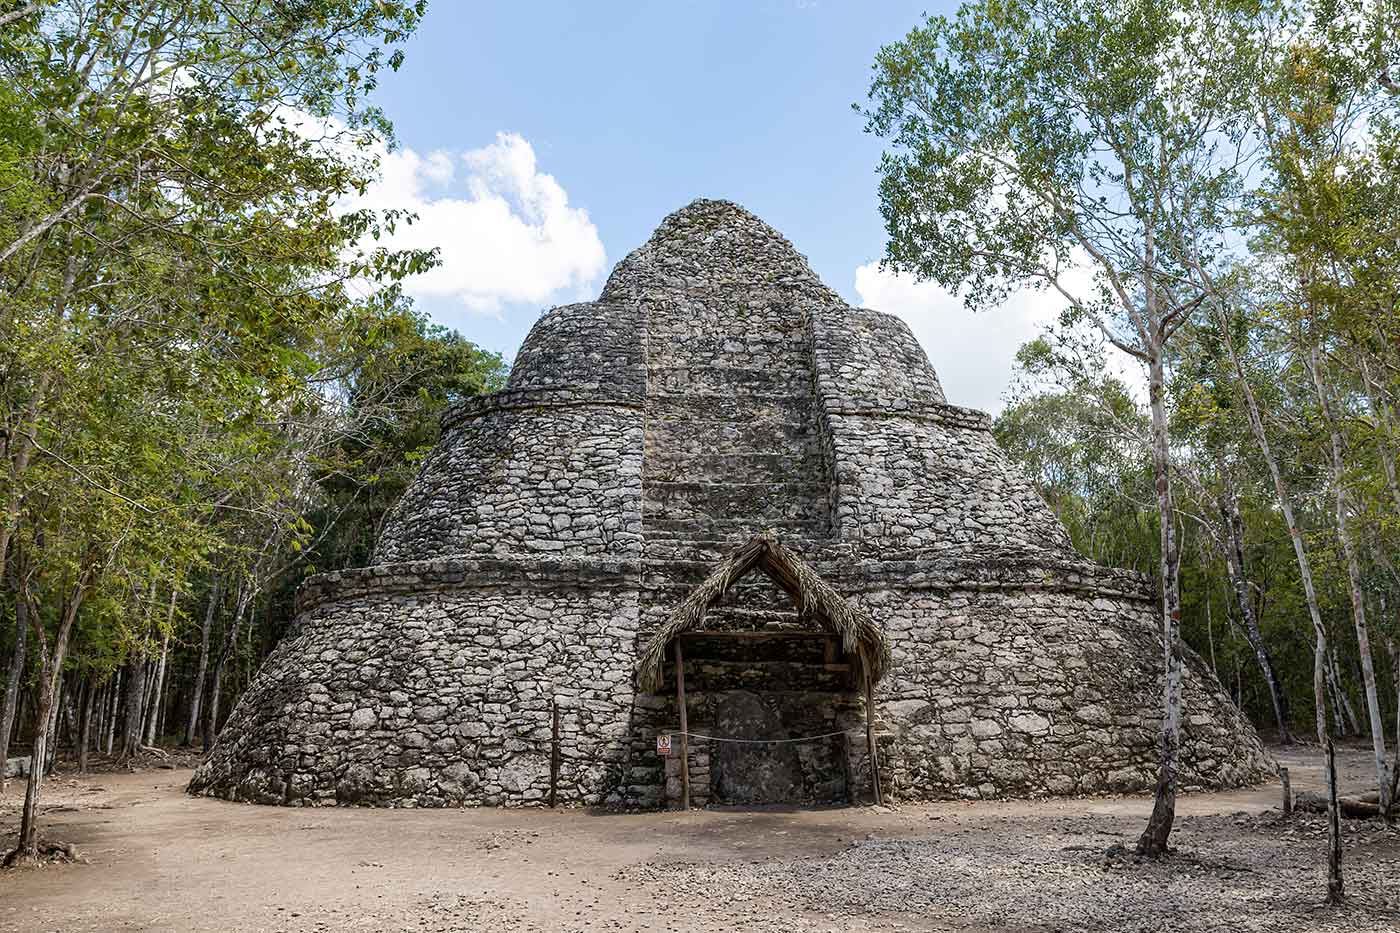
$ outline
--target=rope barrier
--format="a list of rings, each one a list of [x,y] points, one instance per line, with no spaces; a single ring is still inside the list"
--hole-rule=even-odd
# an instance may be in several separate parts
[[[678,732],[673,734],[689,736],[689,738],[700,739],[716,742],[736,744],[758,744],[762,745],[775,744],[791,744],[817,740],[862,731],[858,729],[848,729],[817,735],[792,738],[774,739],[743,739],[711,736],[692,732]]]

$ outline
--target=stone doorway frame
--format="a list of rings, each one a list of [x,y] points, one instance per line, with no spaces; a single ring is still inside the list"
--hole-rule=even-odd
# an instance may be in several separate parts
[[[792,598],[800,620],[812,620],[822,632],[838,636],[844,653],[850,658],[856,683],[864,687],[866,730],[873,793],[877,805],[882,803],[874,729],[873,687],[887,672],[891,656],[884,634],[867,613],[854,608],[812,568],[782,543],[774,532],[768,531],[755,536],[720,561],[710,573],[671,614],[639,655],[637,670],[639,687],[653,693],[661,691],[667,657],[674,656],[680,726],[680,750],[683,809],[690,806],[688,728],[681,635],[702,630],[708,611],[728,594],[732,587],[757,568]]]

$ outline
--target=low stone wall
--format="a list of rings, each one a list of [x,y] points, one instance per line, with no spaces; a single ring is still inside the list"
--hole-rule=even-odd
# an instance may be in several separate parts
[[[521,586],[458,590],[411,597],[383,594],[325,603],[305,614],[264,665],[230,717],[211,756],[197,771],[189,790],[237,800],[295,805],[439,806],[540,804],[550,792],[553,715],[557,706],[560,726],[557,796],[565,804],[603,804],[607,788],[619,786],[628,753],[633,692],[630,662],[636,637],[637,589],[580,589],[569,580],[564,587]]]
[[[1064,795],[1148,790],[1155,785],[1161,703],[1159,616],[1154,602],[1068,591],[979,590],[945,592],[896,590],[868,592],[859,600],[885,627],[893,655],[890,672],[876,689],[890,787],[895,796],[910,798]],[[1258,782],[1274,768],[1253,730],[1200,659],[1188,651],[1181,779],[1184,787],[1237,786]]]
[[[540,805],[550,796],[553,710],[558,706],[560,729],[556,799],[563,804],[658,808],[676,802],[677,763],[655,756],[655,736],[678,730],[674,693],[636,694],[633,669],[636,652],[693,577],[685,564],[542,558],[426,561],[317,577],[304,589],[298,626],[274,652],[235,709],[211,757],[197,772],[190,790],[237,800],[298,805]],[[885,628],[894,659],[889,674],[875,689],[883,785],[894,799],[1078,794],[1148,790],[1155,780],[1161,656],[1153,592],[1142,576],[1083,565],[1036,568],[1017,562],[975,568],[959,561],[843,562],[832,556],[817,568]],[[1234,786],[1259,781],[1273,768],[1255,733],[1198,658],[1188,653],[1182,780],[1185,786]],[[869,793],[864,737],[857,729],[847,744],[849,790],[857,800]],[[694,801],[705,800],[711,750],[696,747]],[[767,605],[777,591],[745,582],[738,605]],[[709,723],[701,673],[691,729]],[[859,698],[830,687],[835,710]],[[743,684],[712,684],[711,697]],[[828,689],[815,682],[786,686]]]

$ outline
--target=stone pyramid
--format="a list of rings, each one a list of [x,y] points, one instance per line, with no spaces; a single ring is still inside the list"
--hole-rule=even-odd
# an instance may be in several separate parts
[[[597,301],[555,308],[539,318],[520,350],[506,389],[447,411],[439,444],[385,524],[373,567],[311,578],[299,594],[299,619],[241,698],[190,791],[263,804],[437,806],[564,803],[656,807],[677,801],[677,759],[657,755],[657,738],[679,729],[673,679],[656,694],[638,689],[637,653],[717,561],[759,532],[771,532],[884,631],[892,663],[873,693],[880,782],[897,799],[1144,791],[1154,782],[1161,658],[1154,583],[1140,575],[1094,566],[1075,553],[1054,515],[994,443],[986,414],[949,405],[923,350],[899,318],[846,305],[781,235],[735,203],[701,199],[664,219],[649,241],[617,264]],[[870,789],[863,701],[839,642],[814,631],[792,600],[760,576],[744,579],[684,643],[692,802],[748,803],[862,800]],[[1186,786],[1231,786],[1257,781],[1273,770],[1256,733],[1194,654],[1187,669],[1183,775]]]

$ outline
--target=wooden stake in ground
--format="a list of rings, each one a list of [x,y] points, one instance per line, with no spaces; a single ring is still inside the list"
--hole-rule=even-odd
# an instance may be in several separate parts
[[[878,753],[874,735],[874,717],[873,686],[868,672],[866,672],[864,680],[866,727],[869,760],[874,801],[877,806],[882,804],[882,793],[880,783],[878,767]]]
[[[555,808],[557,799],[557,788],[560,764],[560,721],[557,697],[551,699],[551,740],[550,785],[548,803],[549,808]]]
[[[1325,744],[1328,803],[1329,844],[1328,849],[1328,902],[1335,905],[1342,902],[1345,894],[1341,863],[1342,859],[1340,836],[1340,809],[1337,796],[1336,768],[1334,743],[1329,735]]]
[[[688,763],[688,725],[684,675],[684,664],[681,640],[677,638],[674,644],[677,686],[677,697],[680,726],[680,765],[682,788],[682,809],[690,810],[690,779]]]

